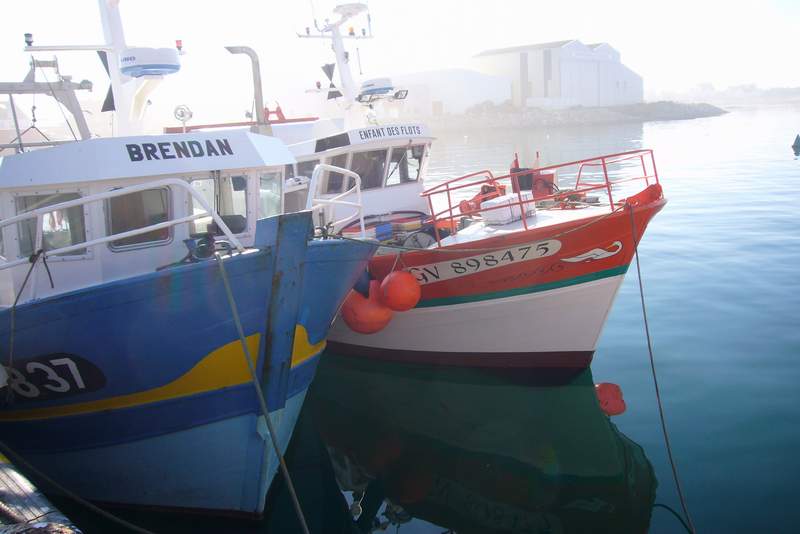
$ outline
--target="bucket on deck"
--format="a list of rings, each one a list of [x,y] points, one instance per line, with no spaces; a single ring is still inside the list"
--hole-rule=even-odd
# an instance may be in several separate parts
[[[541,172],[535,169],[523,168],[516,168],[511,168],[511,173],[524,173],[517,176],[516,184],[512,180],[512,188],[515,193],[520,190],[527,191],[532,191],[534,195],[534,199],[538,199],[552,194],[556,191],[554,186],[555,178],[555,173]]]

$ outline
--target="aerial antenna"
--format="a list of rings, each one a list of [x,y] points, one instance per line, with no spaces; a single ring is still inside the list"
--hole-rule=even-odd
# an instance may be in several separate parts
[[[120,0],[98,0],[104,39],[101,43],[93,45],[61,45],[33,46],[33,36],[29,33],[25,35],[26,51],[31,52],[54,51],[93,51],[98,52],[104,67],[110,78],[111,88],[103,104],[104,109],[114,111],[117,116],[115,123],[118,134],[125,135],[134,135],[142,132],[144,114],[148,105],[150,94],[165,76],[177,72],[180,68],[179,56],[182,51],[182,41],[176,42],[176,48],[156,48],[130,47],[126,44],[119,6]]]
[[[318,24],[315,9],[314,2],[313,0],[309,0],[311,9],[312,16],[314,23],[314,27],[318,30],[316,31],[321,31]]]
[[[336,65],[339,71],[340,84],[338,88],[346,100],[348,105],[356,101],[358,91],[349,66],[348,55],[344,48],[343,39],[367,39],[372,37],[363,30],[357,34],[353,26],[347,27],[342,31],[344,24],[356,16],[367,11],[367,6],[362,3],[347,3],[335,7],[333,11],[339,18],[333,21],[325,18],[325,25],[321,28],[317,27],[318,35],[312,34],[307,26],[305,34],[297,33],[298,37],[307,38],[330,39],[336,59]]]

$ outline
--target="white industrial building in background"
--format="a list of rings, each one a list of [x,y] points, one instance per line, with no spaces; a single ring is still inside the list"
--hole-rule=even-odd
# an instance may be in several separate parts
[[[595,107],[614,106],[643,102],[643,82],[640,76],[621,63],[619,52],[606,43],[583,44],[578,39],[483,51],[475,57],[477,67],[483,73],[508,79],[511,83],[511,100],[516,107],[534,107],[553,108],[577,106]]]

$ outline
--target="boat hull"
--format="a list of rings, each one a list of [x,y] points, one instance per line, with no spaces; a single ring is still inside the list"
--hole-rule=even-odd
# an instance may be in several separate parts
[[[342,320],[336,322],[330,336],[329,349],[340,355],[432,364],[478,367],[551,368],[584,368],[590,363],[607,317],[635,250],[634,237],[641,238],[650,219],[666,204],[658,189],[659,198],[634,208],[632,225],[628,208],[589,218],[576,218],[568,223],[516,232],[448,247],[403,253],[401,260],[405,270],[415,275],[422,288],[421,300],[414,309],[394,314],[388,326],[372,335],[354,333]],[[370,262],[370,274],[380,280],[395,267],[395,256],[380,256]]]
[[[113,504],[252,515],[263,512],[265,495],[278,465],[232,317],[219,267],[213,259],[59,295],[19,306],[15,312],[14,359],[11,363],[13,399],[0,405],[0,429],[5,443],[67,489],[86,498]],[[374,251],[374,246],[360,243],[309,242],[310,218],[306,213],[259,221],[260,250],[225,258],[225,267],[249,349],[281,449],[285,450],[326,340],[327,330],[344,297]],[[10,346],[9,309],[0,314],[0,346]]]
[[[99,503],[159,509],[176,509],[209,514],[256,515],[262,509],[267,489],[278,468],[278,462],[264,429],[263,418],[252,412],[151,437],[104,446],[58,452],[27,453],[24,457],[56,481],[64,481],[70,491]],[[305,389],[286,400],[284,407],[270,412],[281,450],[286,449],[306,393]]]
[[[586,367],[590,363],[607,315],[622,280],[621,273],[597,280],[519,296],[437,307],[418,308],[395,315],[386,331],[365,340],[357,339],[342,322],[337,324],[335,341],[329,341],[329,349],[338,354],[417,363],[485,367]],[[572,336],[564,336],[564,326],[580,324]],[[536,310],[535,318],[531,318],[531,310]]]

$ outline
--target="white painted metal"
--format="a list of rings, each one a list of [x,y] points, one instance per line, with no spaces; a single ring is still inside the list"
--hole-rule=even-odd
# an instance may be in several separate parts
[[[134,78],[142,76],[158,76],[175,73],[180,69],[179,55],[177,49],[173,48],[149,48],[137,47],[127,49],[121,61],[121,70],[124,75]]]
[[[245,249],[216,212],[211,208],[203,197],[185,181],[176,179],[166,179],[116,189],[103,193],[96,194],[40,208],[0,221],[0,228],[7,226],[29,219],[37,219],[37,232],[35,244],[35,250],[40,250],[42,246],[42,219],[44,215],[56,211],[87,204],[146,190],[164,187],[175,187],[184,189],[205,211],[136,229],[113,234],[72,245],[49,250],[45,252],[46,257],[63,254],[93,246],[148,233],[159,229],[171,227],[198,219],[210,216],[230,242],[242,253]],[[29,262],[28,257],[12,261],[0,261],[0,271]]]
[[[39,150],[0,159],[0,190],[35,186],[43,184],[56,185],[143,177],[205,172],[222,169],[239,169],[267,167],[294,163],[295,159],[287,147],[278,139],[255,134],[245,130],[227,130],[218,132],[199,132],[154,136],[142,136],[122,138],[100,138],[65,144],[45,150]],[[213,156],[135,161],[131,161],[126,144],[151,144],[168,143],[171,148],[174,143],[200,142],[205,149],[206,142],[211,142],[216,148],[216,140],[224,139],[230,144],[233,154]]]
[[[606,319],[623,277],[618,276],[525,295],[461,304],[419,308],[395,314],[386,328],[372,335],[358,334],[349,329],[342,319],[336,321],[329,336],[330,341],[375,348],[430,352],[483,353],[521,353],[575,351],[594,351]]]
[[[263,93],[260,70],[260,63],[257,53],[251,47],[243,46],[225,46],[226,50],[233,54],[245,54],[250,58],[251,62],[254,90],[255,124],[256,132],[266,135],[272,135],[272,131],[270,125],[266,120],[263,99]]]
[[[420,196],[423,190],[430,144],[434,139],[425,125],[406,123],[345,130],[352,144],[315,153],[315,138],[288,147],[297,158],[299,163],[305,161],[320,161],[327,164],[337,156],[359,152],[384,149],[400,149],[413,145],[425,145],[425,151],[421,164],[418,180],[394,185],[362,190],[363,212],[365,217],[387,214],[391,212],[406,211],[428,212],[428,204],[426,199]],[[341,218],[358,215],[355,211],[343,205],[334,206],[332,217]],[[339,194],[317,192],[317,198],[329,199]],[[362,132],[379,130],[382,135],[368,136]],[[386,173],[390,170],[391,164],[387,161]],[[276,134],[280,137],[282,132],[276,127]],[[348,158],[348,166],[352,158]]]
[[[106,53],[115,107],[115,135],[133,135],[141,133],[143,115],[146,108],[145,104],[149,95],[164,77],[148,75],[135,78],[126,75],[122,72],[123,60],[129,50],[126,44],[119,8],[119,0],[98,0],[105,43],[95,45],[66,45],[44,46],[29,46],[24,49],[29,52],[48,51],[101,51]],[[170,58],[178,67],[177,55]]]
[[[43,94],[49,95],[62,104],[73,117],[81,139],[88,139],[91,135],[80,104],[75,94],[75,90],[92,90],[93,84],[87,80],[83,80],[79,83],[72,82],[70,76],[60,75],[57,59],[49,60],[37,60],[32,58],[29,71],[25,78],[22,82],[0,82],[0,94],[8,94],[10,102],[10,108],[17,136],[15,144],[0,144],[0,151],[4,148],[17,148],[17,152],[22,152],[26,149],[37,146],[54,146],[59,141],[31,142],[22,142],[20,130],[13,95],[32,94],[30,95]],[[51,81],[48,79],[44,82],[36,82],[36,76],[37,69],[52,68],[55,72],[55,79]],[[28,130],[36,128],[34,123]]]
[[[334,232],[338,232],[348,223],[358,218],[360,222],[361,238],[366,239],[363,206],[361,192],[361,179],[358,174],[347,169],[326,164],[318,164],[312,174],[306,205],[306,209],[316,213],[321,213],[326,221],[322,223],[327,225],[327,219],[333,215],[326,215],[326,206],[346,206],[355,208],[356,213],[331,223]],[[336,172],[354,179],[354,186],[341,194],[327,198],[321,197],[320,187],[321,183],[320,176],[323,171]],[[356,202],[345,201],[341,199],[356,194]]]
[[[333,22],[326,21],[326,25],[320,30],[320,35],[297,35],[302,38],[322,38],[331,40],[331,44],[335,55],[337,68],[340,79],[340,83],[337,87],[346,99],[346,108],[355,104],[358,91],[351,72],[348,59],[343,43],[343,37],[340,30],[341,26],[350,19],[367,10],[367,5],[359,3],[350,3],[337,6],[333,11],[339,15],[339,19]],[[372,36],[363,36],[353,35],[348,38],[368,38]]]

